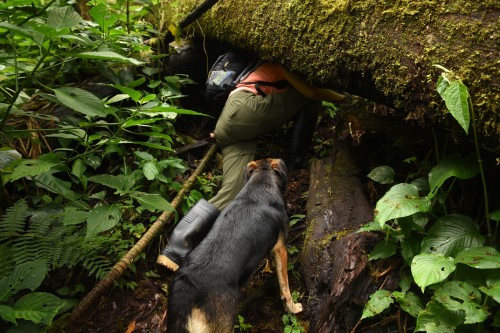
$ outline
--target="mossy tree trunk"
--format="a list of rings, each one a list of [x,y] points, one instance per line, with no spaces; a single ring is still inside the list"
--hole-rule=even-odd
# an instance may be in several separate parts
[[[398,117],[423,125],[438,125],[449,130],[460,139],[465,139],[458,126],[447,112],[435,89],[440,70],[432,65],[439,64],[457,73],[469,88],[475,107],[481,144],[496,153],[500,152],[500,127],[499,123],[500,99],[499,25],[500,3],[496,0],[473,1],[467,0],[436,1],[432,0],[407,1],[369,0],[306,0],[302,1],[290,0],[264,1],[260,0],[221,0],[189,28],[196,29],[196,34],[227,42],[245,49],[256,52],[264,59],[274,59],[281,62],[293,71],[300,73],[314,83],[350,92],[394,108]],[[177,23],[203,0],[169,0],[164,6],[164,32],[168,25]]]

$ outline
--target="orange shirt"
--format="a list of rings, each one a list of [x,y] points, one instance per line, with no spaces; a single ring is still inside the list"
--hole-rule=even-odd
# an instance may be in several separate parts
[[[283,70],[282,66],[277,63],[271,63],[267,62],[260,65],[237,85],[237,88],[234,90],[247,90],[252,92],[255,94],[259,94],[255,88],[255,84],[247,84],[244,82],[254,82],[258,81],[271,82],[276,82],[282,80],[286,80]],[[259,87],[266,95],[271,94],[280,93],[285,91],[289,88],[280,89],[274,87],[263,85],[259,85]]]

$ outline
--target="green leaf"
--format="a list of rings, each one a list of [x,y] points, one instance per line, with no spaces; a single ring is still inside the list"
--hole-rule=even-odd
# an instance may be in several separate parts
[[[466,248],[482,246],[484,243],[484,236],[482,236],[477,225],[470,217],[459,214],[452,214],[439,218],[429,230],[427,236],[422,241],[422,252],[429,253],[441,253],[446,257],[450,256],[454,257],[461,251]]]
[[[118,62],[129,63],[135,65],[141,65],[145,63],[136,59],[123,56],[115,52],[109,51],[90,51],[88,52],[82,52],[74,55],[80,58],[86,59],[90,59],[108,61],[113,61]]]
[[[500,304],[500,278],[498,279],[490,280],[489,278],[486,282],[486,284],[488,285],[479,287],[480,290],[484,293],[492,298],[498,303]]]
[[[101,100],[91,93],[85,90],[79,88],[66,86],[64,87],[53,89],[58,100],[65,106],[85,115],[92,117],[105,117],[107,114],[104,103]]]
[[[445,102],[446,106],[449,111],[466,133],[468,133],[468,131],[470,120],[470,116],[468,102],[469,94],[465,85],[459,80],[452,80],[446,87],[441,80],[438,84],[438,92],[442,98]]]
[[[388,240],[384,239],[382,240],[378,243],[376,245],[370,253],[368,257],[369,257],[370,262],[372,260],[388,258],[392,256],[396,253],[397,247],[397,241],[395,238],[391,237]]]
[[[73,200],[79,199],[80,195],[71,190],[71,182],[64,181],[61,179],[53,175],[52,172],[46,172],[35,177],[36,183],[35,183],[37,187],[43,188],[49,191]]]
[[[134,151],[134,155],[135,155],[141,159],[145,160],[146,161],[151,161],[155,158],[151,154],[143,151]]]
[[[465,159],[463,159],[458,155],[450,155],[443,159],[435,166],[434,166],[429,174],[429,181],[430,189],[429,198],[434,197],[437,191],[448,178],[452,177],[456,177],[460,179],[469,179],[475,176],[479,171],[478,163],[472,155]]]
[[[87,167],[83,160],[84,159],[78,158],[73,162],[72,169],[71,173],[77,177],[80,180],[86,170],[86,166]]]
[[[150,181],[155,179],[158,174],[159,176],[160,172],[156,163],[152,162],[147,162],[143,167],[143,172],[146,178],[146,179],[150,180]]]
[[[120,193],[124,193],[129,191],[133,188],[135,184],[135,180],[132,176],[128,175],[112,175],[102,174],[100,175],[96,175],[88,178],[89,181],[98,183],[107,186],[116,190]]]
[[[394,186],[377,202],[375,210],[375,219],[382,227],[386,221],[397,218],[408,216],[420,212],[427,212],[430,208],[430,201],[425,197],[419,197],[418,190],[416,186],[409,184],[402,183]]]
[[[39,175],[48,171],[54,168],[58,163],[42,160],[27,159],[21,161],[14,169],[10,177],[10,181],[14,181],[26,177],[33,177]]]
[[[490,219],[498,222],[499,220],[500,222],[500,210],[496,210],[496,211],[490,213],[489,215]]]
[[[460,281],[452,281],[444,284],[435,291],[434,299],[445,306],[449,310],[456,311],[463,310],[465,314],[465,324],[469,324],[483,322],[489,315],[489,313],[485,307],[481,305],[481,294],[479,290],[470,284]]]
[[[495,248],[486,246],[484,247],[480,247],[468,248],[457,254],[455,261],[478,269],[495,269],[500,268],[500,254]]]
[[[455,269],[456,267],[454,260],[450,257],[446,257],[441,254],[431,254],[421,253],[413,258],[411,266],[411,271],[415,282],[421,289],[423,293],[426,287],[430,285],[444,281]]]
[[[210,117],[209,115],[202,113],[187,109],[180,109],[175,107],[169,106],[158,106],[147,110],[147,112],[152,112],[163,113],[167,114],[170,113],[186,115],[202,116],[206,116]],[[167,118],[171,118],[169,115]]]
[[[104,3],[97,4],[99,5],[93,7],[89,12],[90,15],[94,20],[97,24],[99,24],[104,32],[107,32],[112,25],[118,20],[117,16],[113,14],[109,11],[109,7],[104,4]]]
[[[17,324],[15,315],[14,310],[12,307],[0,304],[0,316],[4,321],[8,321],[14,324]]]
[[[416,332],[424,331],[430,333],[454,333],[456,327],[463,323],[464,317],[463,311],[451,311],[435,300],[432,300],[427,303],[426,307],[418,316],[415,331]]]
[[[359,228],[356,232],[364,232],[379,231],[383,231],[383,230],[388,228],[388,226],[387,225],[381,226],[378,222],[374,221],[370,221]]]
[[[408,292],[404,293],[396,291],[395,290],[392,294],[395,299],[404,311],[408,313],[412,316],[416,318],[419,314],[424,309],[420,299],[417,295],[412,292]]]
[[[0,169],[4,168],[13,161],[21,159],[22,155],[15,150],[13,149],[8,149],[6,150],[0,150]]]
[[[97,207],[90,211],[87,221],[87,233],[86,237],[89,238],[96,235],[101,232],[106,231],[112,228],[120,221],[122,214],[120,208],[116,205],[102,205]]]
[[[362,315],[361,320],[365,318],[371,317],[376,315],[382,312],[388,308],[394,301],[391,296],[391,292],[386,290],[378,290],[371,295],[370,294],[370,299],[365,306]]]
[[[87,221],[89,215],[89,211],[81,211],[74,207],[65,207],[63,216],[63,220],[62,220],[64,225],[70,225],[79,224]]]
[[[58,31],[65,28],[72,28],[80,23],[82,19],[78,13],[70,6],[63,7],[52,7],[47,10],[47,24],[51,27]]]
[[[140,91],[134,89],[117,84],[116,83],[113,87],[119,90],[123,93],[129,96],[133,101],[138,102],[141,97],[142,97],[143,93]]]
[[[149,119],[129,119],[125,121],[122,125],[122,128],[127,128],[133,126],[138,126],[150,124],[154,123],[160,120],[164,120],[161,118],[151,118]]]
[[[395,172],[393,168],[389,166],[380,166],[375,168],[366,176],[373,180],[381,184],[390,184],[394,182],[394,180]]]
[[[47,273],[47,262],[43,260],[39,260],[35,261],[30,261],[17,265],[11,275],[6,276],[0,280],[0,302],[4,302],[19,291],[26,289],[34,290],[40,286]]]
[[[37,324],[42,323],[49,325],[51,324],[54,317],[65,304],[65,301],[52,294],[41,292],[26,294],[18,300],[13,307],[16,318],[28,320]]]
[[[166,200],[158,194],[153,194],[138,192],[132,193],[131,197],[135,199],[138,203],[146,209],[152,212],[159,211],[173,211],[174,209],[172,205]]]

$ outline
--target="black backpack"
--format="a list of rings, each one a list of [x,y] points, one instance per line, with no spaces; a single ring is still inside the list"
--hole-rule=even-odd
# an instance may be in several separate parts
[[[282,80],[275,82],[266,82],[262,81],[250,82],[244,82],[245,78],[262,63],[257,57],[236,49],[232,49],[217,58],[210,71],[205,86],[205,95],[210,107],[212,115],[217,116],[221,112],[230,93],[241,82],[255,85],[256,90],[263,96],[266,94],[259,88],[259,85],[273,86],[280,89],[285,88],[288,84],[287,80]]]

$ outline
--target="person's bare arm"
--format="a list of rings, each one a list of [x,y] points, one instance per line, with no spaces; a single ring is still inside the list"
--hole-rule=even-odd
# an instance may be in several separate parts
[[[330,89],[316,87],[306,82],[299,76],[283,68],[284,75],[289,83],[296,89],[301,93],[308,98],[315,100],[320,100],[332,102],[343,102],[347,101],[347,96],[336,92]]]

